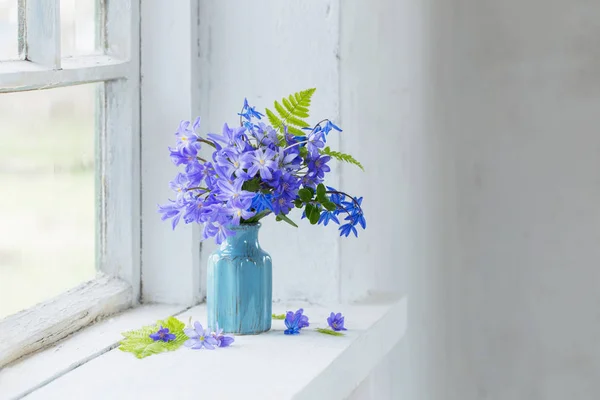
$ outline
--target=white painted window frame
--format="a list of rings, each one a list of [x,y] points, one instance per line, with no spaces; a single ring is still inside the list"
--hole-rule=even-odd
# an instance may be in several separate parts
[[[101,317],[127,308],[139,302],[141,281],[140,255],[141,247],[140,195],[141,191],[140,166],[140,80],[139,39],[140,17],[139,0],[97,0],[103,28],[98,38],[102,54],[62,58],[60,46],[60,0],[19,0],[19,48],[22,60],[0,62],[0,93],[47,89],[96,82],[103,82],[99,95],[96,142],[97,194],[97,255],[98,277],[49,301],[1,320],[0,325],[3,339],[0,343],[0,367],[24,355],[40,349],[62,338]]]

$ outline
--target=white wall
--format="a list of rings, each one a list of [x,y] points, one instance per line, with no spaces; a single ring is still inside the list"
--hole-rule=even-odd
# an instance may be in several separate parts
[[[525,0],[452,0],[452,13],[445,14],[449,25],[439,38],[451,51],[449,57],[437,59],[449,68],[451,79],[445,83],[448,124],[445,130],[447,150],[454,152],[458,194],[458,227],[463,259],[448,276],[448,303],[446,324],[449,328],[448,350],[451,357],[447,367],[455,399],[518,399],[539,400],[600,398],[600,221],[600,13],[600,5],[595,1]]]
[[[597,131],[600,120],[600,8],[594,1],[524,0],[381,0],[372,2],[327,0],[320,2],[262,3],[200,2],[202,109],[206,128],[218,129],[223,121],[232,119],[243,95],[262,107],[289,92],[316,85],[315,115],[333,116],[346,129],[338,143],[343,151],[352,153],[366,165],[366,175],[345,165],[335,175],[340,187],[364,196],[369,227],[359,240],[339,240],[334,230],[305,227],[296,231],[284,225],[266,224],[260,240],[275,259],[275,295],[279,298],[307,298],[321,303],[336,300],[352,301],[379,292],[409,293],[409,348],[396,350],[357,390],[354,399],[377,395],[430,400],[594,399],[600,397],[600,385],[592,380],[600,375],[600,271],[593,262],[600,258],[600,136]],[[410,382],[411,396],[404,386],[388,382]],[[305,249],[317,241],[316,254]],[[299,56],[307,58],[303,63],[289,62]]]

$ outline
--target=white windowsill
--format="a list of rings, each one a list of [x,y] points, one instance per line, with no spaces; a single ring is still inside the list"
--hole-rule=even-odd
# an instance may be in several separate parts
[[[29,399],[79,398],[94,399],[169,398],[194,399],[200,396],[218,399],[242,398],[249,399],[342,399],[349,395],[394,346],[403,338],[406,327],[406,299],[389,300],[347,306],[327,307],[305,304],[274,304],[273,311],[279,313],[303,307],[312,325],[297,336],[283,335],[284,321],[274,320],[271,332],[255,336],[237,336],[232,348],[194,351],[185,348],[139,360],[115,348],[121,331],[141,326],[174,313],[174,306],[144,306],[116,317],[112,323],[105,321],[85,330],[50,349],[35,355],[0,372],[0,398],[21,398],[28,390],[22,384],[39,387],[24,398]],[[317,327],[326,327],[326,318],[330,311],[342,311],[346,317],[346,326],[350,329],[343,338],[330,336],[313,331]],[[191,315],[194,320],[206,322],[206,307],[199,305],[181,313],[177,317],[186,322]],[[49,374],[46,367],[55,370]]]

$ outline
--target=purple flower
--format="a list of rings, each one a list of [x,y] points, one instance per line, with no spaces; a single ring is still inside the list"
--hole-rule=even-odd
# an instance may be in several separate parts
[[[310,154],[315,156],[319,154],[319,149],[325,147],[324,133],[319,126],[309,134],[307,138],[307,142],[306,146]]]
[[[173,148],[169,148],[170,152],[170,156],[172,161],[176,166],[181,165],[186,165],[193,164],[198,162],[197,157],[197,153],[200,146],[198,143],[196,146],[190,146]]]
[[[212,332],[212,336],[217,342],[217,346],[220,347],[227,347],[231,345],[234,341],[234,337],[225,335],[223,334],[223,330],[219,328],[218,323],[217,322],[215,332]]]
[[[247,162],[251,163],[251,166],[248,170],[248,175],[253,178],[259,171],[261,179],[267,180],[272,178],[272,171],[277,169],[277,163],[273,159],[276,155],[275,151],[269,148],[260,148],[252,152],[245,153],[244,158]]]
[[[284,332],[287,335],[292,335],[299,334],[301,329],[309,326],[308,317],[305,315],[303,315],[303,309],[301,308],[294,313],[292,311],[288,311],[285,318],[285,324],[287,328]]]
[[[246,220],[250,218],[255,215],[255,212],[247,211],[251,204],[251,200],[241,201],[238,197],[232,201],[230,205],[226,207],[226,213],[232,216],[231,223],[233,225],[240,225],[241,218]]]
[[[330,315],[327,319],[328,324],[334,331],[338,331],[347,330],[344,326],[344,318],[341,313],[334,314],[332,311]]]
[[[277,144],[278,140],[277,133],[272,127],[260,122],[257,126],[256,130],[252,132],[253,135],[256,139],[258,143],[258,147],[267,146],[273,144]]]
[[[171,333],[169,333],[169,329],[167,328],[163,328],[161,325],[161,328],[155,333],[149,335],[149,337],[155,341],[160,341],[167,342],[172,341],[176,339],[176,335]]]
[[[271,209],[275,215],[284,214],[288,214],[294,205],[294,198],[292,198],[283,194],[277,194],[272,197],[271,205]]]
[[[223,224],[218,226],[217,231],[215,235],[215,240],[217,244],[220,244],[224,242],[229,236],[234,236],[236,232],[230,229],[225,225]]]
[[[255,196],[255,193],[243,190],[242,191],[242,186],[245,180],[241,178],[237,178],[231,184],[230,182],[221,180],[217,181],[217,185],[220,190],[220,194],[217,194],[217,199],[225,201],[230,201],[236,199],[242,200],[251,199]]]
[[[330,171],[330,167],[326,164],[330,161],[331,157],[330,156],[320,155],[316,154],[318,155],[314,158],[310,159],[308,163],[308,173],[319,180],[323,180],[325,173]]]
[[[190,338],[183,345],[192,349],[199,349],[204,348],[212,350],[218,343],[216,339],[212,337],[212,336],[208,330],[205,331],[200,323],[196,321],[194,324],[194,328],[185,328],[184,333]]]
[[[233,149],[235,149],[239,151],[243,151],[246,147],[247,139],[248,139],[244,132],[246,128],[242,127],[229,128],[228,124],[224,124],[223,130],[221,135],[210,133],[206,136],[214,141],[221,142]]]
[[[286,173],[280,177],[279,181],[275,187],[275,191],[277,195],[281,195],[289,197],[291,199],[295,199],[300,185],[300,180],[294,175],[290,173]]]
[[[218,153],[215,158],[217,165],[226,169],[227,169],[227,176],[235,175],[236,176],[246,179],[249,177],[244,170],[251,166],[247,162],[242,159],[242,155],[233,151],[229,148],[227,148]]]
[[[191,129],[189,129],[191,122],[189,121],[181,121],[181,122],[177,131],[175,134],[177,138],[177,147],[182,148],[186,147],[191,148],[193,147],[198,148],[200,147],[200,143],[198,141],[198,137],[194,131],[199,128],[200,118],[198,117],[195,121]]]
[[[175,229],[181,217],[182,213],[182,205],[174,201],[170,200],[169,199],[170,203],[164,206],[158,205],[158,211],[162,214],[161,217],[163,221],[167,219],[172,218],[172,229]]]

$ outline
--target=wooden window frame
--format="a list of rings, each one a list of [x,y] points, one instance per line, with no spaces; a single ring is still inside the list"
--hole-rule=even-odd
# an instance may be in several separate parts
[[[3,339],[0,343],[0,368],[13,360],[53,343],[101,317],[123,310],[137,303],[140,297],[141,253],[140,102],[140,0],[96,0],[102,27],[98,32],[99,54],[62,58],[60,46],[60,0],[19,0],[19,48],[22,60],[0,62],[0,93],[7,93],[55,88],[95,82],[102,83],[98,96],[96,147],[96,198],[97,221],[96,244],[98,275],[95,280],[83,284],[55,298],[0,320]]]

